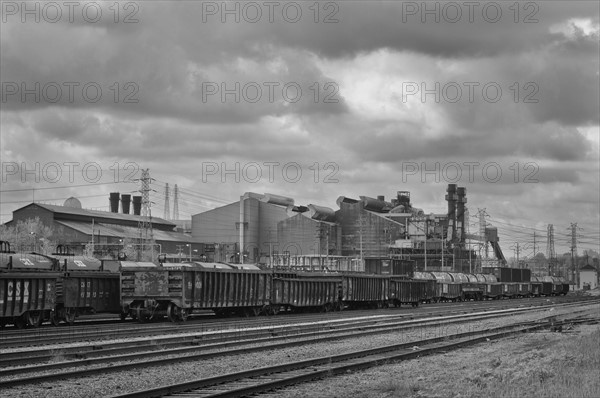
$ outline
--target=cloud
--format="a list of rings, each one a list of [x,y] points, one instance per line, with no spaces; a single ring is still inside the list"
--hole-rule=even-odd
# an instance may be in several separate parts
[[[545,211],[576,202],[586,220],[598,219],[599,113],[598,8],[591,2],[496,2],[503,12],[498,22],[490,23],[494,5],[487,5],[490,14],[483,14],[483,3],[474,10],[472,23],[464,3],[428,2],[434,13],[422,13],[423,2],[297,2],[303,14],[293,23],[292,3],[279,4],[271,18],[263,3],[228,2],[227,7],[238,7],[240,14],[222,14],[223,2],[136,2],[120,3],[118,24],[111,3],[100,3],[103,19],[91,24],[76,13],[75,21],[21,23],[20,15],[3,15],[9,20],[1,26],[2,101],[0,151],[3,162],[97,162],[110,175],[113,164],[147,167],[163,181],[170,181],[232,201],[245,191],[272,192],[296,197],[298,201],[335,207],[336,196],[394,195],[397,190],[410,190],[418,207],[444,212],[443,198],[448,175],[423,180],[419,170],[456,163],[464,169],[461,183],[468,187],[469,205],[538,222],[551,217],[565,224],[578,214]],[[213,164],[227,168],[267,162],[299,163],[304,179],[292,184],[279,174],[277,181],[202,181],[202,165]],[[476,181],[466,180],[468,164],[498,164],[503,173],[500,180],[491,184],[478,172]],[[87,196],[100,207],[106,204],[103,185],[69,189],[73,195]],[[328,164],[336,164],[336,184],[324,184]],[[14,208],[18,197],[2,194],[3,212],[7,201]],[[402,175],[407,164],[420,166],[416,175]],[[207,210],[189,198],[187,212]],[[260,20],[251,22],[254,4],[262,7]],[[10,181],[5,186],[31,188],[31,182]],[[455,23],[450,21],[455,3],[463,12]],[[522,182],[533,171],[538,183]],[[48,190],[48,197],[62,197],[64,192]],[[127,15],[138,22],[123,23]],[[303,93],[295,102],[298,86]],[[23,94],[23,88],[38,92]],[[457,87],[462,94],[455,102]],[[99,86],[101,97],[93,97]],[[57,88],[62,94],[55,102]],[[502,94],[493,98],[498,87]]]

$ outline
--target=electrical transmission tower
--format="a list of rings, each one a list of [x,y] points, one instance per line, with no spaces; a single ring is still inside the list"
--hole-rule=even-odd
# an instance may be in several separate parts
[[[154,243],[152,227],[152,223],[150,193],[150,184],[152,180],[150,177],[149,169],[142,169],[142,175],[140,179],[141,183],[142,202],[141,217],[138,223],[138,227],[140,236],[140,249],[138,252],[138,261],[142,261],[142,254],[147,247],[150,246],[151,254],[150,262],[154,260]]]
[[[548,263],[548,275],[553,275],[551,274],[557,270],[555,270],[556,262],[556,255],[554,245],[554,231],[553,224],[548,224],[547,229],[547,236],[546,255]]]
[[[170,184],[166,183],[165,191],[164,206],[164,217],[162,217],[166,220],[169,220],[170,218],[170,214],[169,209],[170,211],[169,194],[169,185]]]
[[[173,220],[179,220],[178,200],[178,187],[176,183],[174,186],[174,197],[173,216]]]

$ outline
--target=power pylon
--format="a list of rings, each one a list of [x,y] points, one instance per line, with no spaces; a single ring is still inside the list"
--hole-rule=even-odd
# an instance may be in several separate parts
[[[168,220],[170,219],[170,215],[169,190],[169,185],[170,184],[166,183],[165,191],[164,204],[164,217],[162,217],[166,220]]]
[[[178,200],[178,187],[176,183],[174,186],[174,197],[173,216],[173,220],[179,220]]]

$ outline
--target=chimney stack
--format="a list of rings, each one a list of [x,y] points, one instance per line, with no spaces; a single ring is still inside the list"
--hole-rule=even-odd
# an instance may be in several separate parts
[[[140,196],[133,196],[132,200],[133,204],[133,209],[134,215],[141,215],[142,199],[142,197]]]
[[[121,203],[122,213],[124,214],[128,214],[130,213],[131,195],[129,194],[124,194],[122,195],[121,196]]]
[[[457,216],[456,214],[458,231],[457,236],[460,244],[464,244],[466,239],[465,216],[465,205],[467,201],[466,196],[466,187],[458,187],[457,190]]]
[[[457,199],[456,188],[456,184],[448,184],[446,199],[448,203],[448,226],[447,233],[449,236],[451,242],[456,242],[456,205]]]
[[[110,193],[109,197],[110,207],[110,211],[114,213],[118,213],[119,205],[119,196],[120,196],[119,192],[112,192],[114,193]]]

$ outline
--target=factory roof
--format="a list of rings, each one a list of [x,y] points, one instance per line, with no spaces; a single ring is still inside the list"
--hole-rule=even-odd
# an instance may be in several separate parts
[[[47,210],[55,214],[60,215],[72,216],[82,218],[92,218],[98,221],[103,219],[110,223],[111,221],[118,222],[127,221],[136,223],[145,220],[145,217],[137,215],[110,212],[84,209],[74,207],[37,203],[32,203],[12,212],[17,212],[31,206],[36,206]],[[166,227],[174,228],[176,224],[158,217],[152,217],[152,224],[160,224]],[[58,217],[56,218],[60,219],[63,217]]]
[[[61,225],[70,228],[87,235],[92,235],[90,234],[119,238],[126,238],[137,239],[140,237],[140,233],[139,229],[135,227],[112,224],[96,223],[92,226],[89,222],[71,221],[62,221],[55,221]],[[177,232],[153,229],[152,233],[154,241],[179,242],[203,243],[199,240],[188,235]]]

